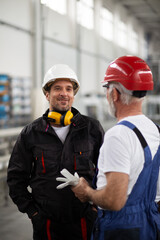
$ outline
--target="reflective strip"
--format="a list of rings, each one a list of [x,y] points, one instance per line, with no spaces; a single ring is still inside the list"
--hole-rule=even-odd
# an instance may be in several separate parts
[[[82,234],[82,238],[83,240],[87,240],[87,232],[86,219],[85,218],[81,218],[81,226]]]
[[[47,126],[45,130],[45,132],[47,132],[49,127],[49,124],[47,124]]]
[[[47,232],[47,236],[48,240],[52,240],[51,237],[50,228],[51,222],[48,218],[47,220],[46,227]]]
[[[43,173],[46,173],[45,164],[44,165],[44,160],[43,151],[42,154],[42,163],[43,169]]]

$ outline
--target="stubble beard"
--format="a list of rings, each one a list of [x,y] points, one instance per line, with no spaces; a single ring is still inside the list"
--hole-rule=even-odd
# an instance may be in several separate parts
[[[109,106],[108,111],[111,116],[115,118],[116,116],[116,110],[113,100],[111,96],[109,96]]]
[[[63,106],[65,107],[58,105],[60,104],[55,104],[57,105],[52,106],[52,110],[56,112],[67,112],[69,109],[70,111],[70,109],[69,105]]]

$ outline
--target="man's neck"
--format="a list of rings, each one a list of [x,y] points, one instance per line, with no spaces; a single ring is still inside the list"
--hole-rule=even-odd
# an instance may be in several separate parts
[[[117,107],[116,117],[118,121],[119,121],[124,118],[126,117],[140,115],[144,114],[142,112],[142,102],[135,102],[134,104],[134,102],[128,105],[126,105],[120,104],[122,105]]]
[[[60,128],[64,126],[61,125],[52,123],[51,121],[50,124],[50,125],[54,127]]]

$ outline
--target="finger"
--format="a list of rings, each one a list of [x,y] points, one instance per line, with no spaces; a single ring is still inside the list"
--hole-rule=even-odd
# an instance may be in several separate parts
[[[74,175],[75,177],[79,178],[79,176],[77,172],[75,172]]]
[[[61,189],[69,185],[69,183],[67,182],[65,183],[63,183],[59,185],[55,188],[60,189]]]
[[[59,177],[57,177],[56,180],[62,182],[67,182],[69,180],[67,178]]]
[[[63,169],[61,172],[61,174],[65,177],[69,179],[72,179],[74,177],[67,169]]]

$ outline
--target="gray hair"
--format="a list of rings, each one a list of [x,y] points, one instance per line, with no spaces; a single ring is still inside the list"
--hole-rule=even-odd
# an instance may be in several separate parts
[[[131,90],[126,89],[121,83],[117,82],[113,82],[109,83],[109,93],[111,93],[114,87],[115,88],[120,92],[120,98],[123,104],[129,105],[130,104],[134,102],[138,102],[142,101],[145,97],[139,98],[132,96],[133,91]]]

